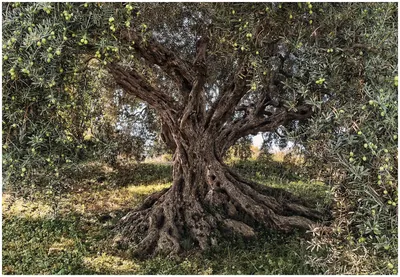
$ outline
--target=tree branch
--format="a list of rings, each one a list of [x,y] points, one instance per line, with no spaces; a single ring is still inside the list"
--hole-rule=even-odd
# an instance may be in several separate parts
[[[162,123],[161,133],[161,137],[163,141],[167,146],[168,148],[174,152],[175,152],[176,148],[176,144],[172,135],[171,130],[165,123]]]
[[[136,51],[148,64],[157,65],[176,83],[182,92],[187,94],[182,96],[186,100],[192,88],[196,74],[191,67],[190,63],[180,58],[172,51],[166,48],[153,39],[151,38],[146,40],[146,43],[142,43],[144,38],[136,32],[132,27],[131,29],[127,29],[121,32],[122,39],[126,40],[130,43],[135,42],[132,46]]]
[[[176,113],[176,106],[174,100],[167,94],[155,88],[149,84],[145,77],[141,76],[138,72],[132,69],[127,69],[119,65],[115,64],[110,64],[108,68],[110,72],[113,76],[117,84],[119,84],[126,92],[134,95],[140,99],[146,102],[157,110],[161,111],[172,110]]]
[[[251,74],[249,74],[247,65],[246,60],[244,60],[236,73],[233,77],[233,80],[227,84],[219,95],[216,101],[210,110],[207,117],[205,124],[205,129],[209,128],[214,129],[219,128],[234,111],[237,105],[243,97],[249,91],[246,87],[247,81],[251,79]]]
[[[205,106],[205,98],[203,93],[207,75],[206,56],[206,51],[209,40],[208,36],[202,36],[196,44],[196,57],[194,63],[194,67],[196,71],[196,78],[189,96],[188,102],[184,110],[180,125],[181,130],[182,129],[190,116],[194,116],[198,119],[194,122],[201,124],[201,121],[204,120]],[[194,126],[198,128],[200,126]]]
[[[179,114],[178,109],[174,100],[171,96],[155,88],[149,84],[145,77],[141,76],[136,70],[129,70],[117,64],[110,64],[108,67],[110,72],[114,77],[116,83],[120,85],[126,92],[131,94],[146,102],[155,109],[156,109],[163,121],[162,131],[164,136],[164,140],[171,149],[176,149],[176,139],[173,134],[176,133],[180,133],[185,140],[185,136],[179,128],[178,119]],[[180,143],[186,145],[185,141],[181,139]]]
[[[262,114],[258,113],[257,109],[253,109],[251,113],[240,119],[235,120],[224,126],[217,140],[223,147],[221,150],[222,153],[226,151],[230,147],[239,139],[248,135],[255,135],[260,132],[267,132],[276,130],[279,126],[284,125],[293,120],[303,120],[309,118],[312,114],[311,106],[306,105],[301,105],[296,107],[296,111],[289,111],[283,107],[278,108],[275,112],[266,117]]]

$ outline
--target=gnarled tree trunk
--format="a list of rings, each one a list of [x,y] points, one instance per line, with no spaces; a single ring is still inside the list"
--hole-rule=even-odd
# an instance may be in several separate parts
[[[248,84],[252,76],[248,61],[245,57],[238,62],[230,79],[221,88],[215,100],[210,103],[206,99],[206,48],[208,41],[206,35],[197,42],[197,53],[194,63],[190,64],[181,59],[172,52],[153,40],[147,40],[145,44],[135,43],[135,52],[152,65],[156,65],[167,74],[175,82],[180,94],[170,94],[150,84],[138,70],[111,64],[109,69],[115,80],[125,92],[134,95],[152,106],[159,114],[162,121],[162,136],[167,145],[174,151],[173,182],[171,187],[149,196],[142,205],[122,218],[116,229],[119,234],[119,243],[135,249],[136,253],[142,256],[159,253],[178,253],[188,247],[198,247],[205,250],[216,243],[219,231],[227,231],[247,237],[256,236],[256,227],[260,226],[286,231],[296,228],[308,229],[313,220],[321,218],[319,213],[303,205],[300,200],[284,190],[269,188],[243,179],[228,168],[222,161],[223,154],[240,138],[252,134],[274,130],[290,121],[308,118],[311,114],[310,107],[298,104],[295,111],[286,109],[282,103],[274,99],[275,86],[257,96],[252,106],[242,100],[249,91]],[[124,34],[128,41],[141,41],[140,36],[133,31]]]
[[[296,228],[308,229],[314,219],[321,218],[319,213],[302,205],[300,201],[284,190],[269,188],[243,179],[228,168],[221,160],[223,143],[218,144],[215,133],[199,132],[195,135],[189,137],[185,130],[180,132],[188,136],[185,140],[177,134],[172,135],[176,140],[176,148],[174,156],[173,175],[173,185],[169,189],[165,189],[148,197],[141,207],[123,217],[118,227],[120,243],[136,247],[136,254],[143,255],[159,253],[178,253],[188,246],[199,247],[204,250],[216,243],[219,231],[236,233],[245,237],[252,237],[256,235],[255,227],[260,226],[287,231]]]

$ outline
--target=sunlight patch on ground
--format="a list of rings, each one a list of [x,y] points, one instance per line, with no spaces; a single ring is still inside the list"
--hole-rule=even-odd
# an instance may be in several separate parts
[[[120,210],[133,208],[141,202],[145,196],[152,193],[171,186],[171,183],[159,183],[150,185],[132,185],[125,187],[119,187],[100,190],[88,190],[77,193],[69,193],[64,195],[59,201],[57,209],[58,214],[78,213],[82,215],[86,213],[107,213]],[[3,215],[37,219],[49,218],[53,216],[53,210],[51,206],[43,201],[36,199],[26,200],[22,198],[14,198],[9,194],[3,193],[2,205],[3,211]]]
[[[272,156],[272,160],[278,162],[283,162],[284,160],[284,156],[285,158],[286,153],[282,151],[279,151],[275,152]]]
[[[91,269],[101,274],[107,273],[118,274],[123,274],[134,273],[139,269],[139,265],[135,264],[133,261],[123,259],[119,257],[110,255],[104,253],[101,255],[88,257],[84,257],[83,261],[86,266]]]
[[[75,244],[74,240],[61,237],[61,238],[59,241],[55,242],[49,247],[48,254],[49,255],[53,253],[55,253],[67,250],[72,250],[75,248]]]
[[[171,186],[171,183],[159,183],[161,184],[146,185],[134,186],[130,186],[128,187],[128,191],[135,194],[143,195],[147,195],[149,194]]]
[[[52,213],[51,205],[48,205],[41,201],[36,201],[28,200],[21,198],[15,199],[7,193],[3,193],[2,200],[2,207],[3,215],[19,217],[37,219],[49,217]]]

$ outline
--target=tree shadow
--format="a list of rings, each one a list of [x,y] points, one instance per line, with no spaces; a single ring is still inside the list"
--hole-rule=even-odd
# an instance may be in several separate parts
[[[304,247],[298,248],[299,235],[271,233],[261,236],[255,241],[243,241],[234,238],[230,243],[221,239],[220,246],[209,251],[189,256],[180,261],[168,262],[161,257],[144,262],[133,261],[128,253],[112,247],[112,230],[119,219],[151,193],[169,185],[166,181],[171,181],[172,165],[160,164],[141,164],[134,166],[126,166],[111,170],[101,164],[91,164],[77,176],[76,182],[86,182],[87,188],[80,192],[72,190],[62,195],[56,218],[48,218],[53,216],[44,202],[35,203],[27,201],[14,202],[25,209],[3,210],[3,274],[138,274],[202,274],[212,268],[212,274],[303,274],[311,269],[301,263]],[[238,172],[253,180],[258,178],[265,181],[267,177],[281,175],[282,163],[271,161],[267,163],[258,161],[239,161],[231,166]],[[307,184],[286,180],[286,185],[301,189],[312,197],[317,197],[310,193]],[[94,179],[105,175],[108,181],[115,180],[118,184],[97,181],[98,186],[88,183]],[[285,259],[290,261],[290,267],[284,265]],[[221,256],[230,258],[222,261]],[[256,269],[252,264],[257,264]],[[231,267],[236,263],[236,268]]]
[[[64,173],[68,180],[70,190],[79,192],[88,190],[93,191],[109,188],[119,188],[129,186],[150,185],[167,183],[172,182],[172,164],[166,163],[128,163],[114,167],[111,167],[103,163],[97,162],[92,162],[80,165],[73,171]],[[302,179],[296,172],[300,172],[300,167],[294,164],[286,163],[270,160],[240,160],[228,164],[240,174],[255,181],[263,181],[270,180],[276,182],[298,181]]]
[[[167,183],[172,181],[172,165],[163,163],[164,164],[148,163],[139,163],[139,164],[119,166],[111,175],[111,179],[115,185],[119,186],[134,185],[146,185],[158,183]]]
[[[75,209],[82,204],[73,201],[69,198],[65,198],[63,204],[70,202],[71,206],[66,206],[58,212],[58,218],[49,218],[49,214],[40,213],[40,208],[31,207],[28,214],[26,210],[19,211],[29,217],[3,212],[3,274],[150,274],[299,274],[312,273],[308,266],[301,264],[306,251],[296,234],[269,233],[261,236],[256,240],[244,241],[239,238],[221,238],[218,247],[206,252],[192,252],[178,260],[171,261],[162,257],[158,257],[145,261],[137,261],[131,258],[128,252],[112,247],[113,228],[120,218],[126,214],[134,201],[139,202],[151,192],[144,189],[138,198],[138,193],[127,196],[127,203],[131,205],[122,205],[109,209],[101,204],[100,208],[90,209],[90,201],[99,204],[103,198],[90,191],[81,195],[85,210]],[[116,197],[126,196],[127,188],[119,188],[120,192]],[[35,217],[32,214],[32,210],[42,216]],[[104,195],[104,199],[108,199],[110,195]],[[135,189],[141,186],[131,186]]]
[[[263,159],[261,160],[239,160],[234,162],[230,164],[233,169],[244,176],[252,179],[267,180],[271,180],[275,181],[279,180],[292,181],[298,181],[302,179],[299,173],[301,168],[300,166],[293,164],[285,162],[275,161],[271,159]]]
[[[63,173],[67,179],[64,192],[73,192],[96,191],[107,189],[123,188],[129,186],[139,186],[156,185],[168,183],[172,181],[172,165],[165,163],[130,163],[113,167],[101,162],[91,162],[76,166],[75,170],[66,171]]]
[[[275,188],[281,188],[290,192],[304,200],[313,206],[320,210],[329,210],[332,202],[332,197],[328,186],[324,182],[309,179],[306,175],[302,173],[302,169],[300,165],[285,161],[281,162],[270,159],[262,159],[260,160],[252,160],[236,161],[230,164],[230,165],[234,171],[246,178],[264,185]]]

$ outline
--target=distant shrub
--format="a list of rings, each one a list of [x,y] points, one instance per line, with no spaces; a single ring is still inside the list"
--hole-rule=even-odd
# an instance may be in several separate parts
[[[162,161],[166,162],[170,162],[173,161],[173,155],[169,153],[165,154],[164,154],[160,157],[162,157]]]
[[[252,148],[252,138],[249,136],[240,139],[229,149],[225,155],[225,160],[229,161],[238,160],[246,160],[254,156],[254,151],[253,153],[254,148]]]

